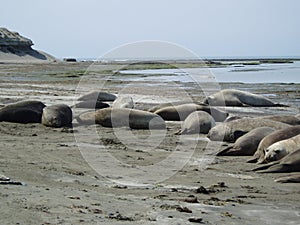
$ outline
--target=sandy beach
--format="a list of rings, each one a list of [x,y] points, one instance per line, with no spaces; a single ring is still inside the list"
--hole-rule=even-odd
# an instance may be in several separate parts
[[[283,184],[274,182],[274,179],[287,174],[260,174],[250,171],[257,165],[246,163],[248,157],[215,157],[216,151],[226,147],[228,143],[211,142],[205,135],[173,135],[181,126],[181,122],[167,122],[165,133],[150,133],[146,130],[132,131],[122,128],[114,129],[102,127],[98,125],[79,126],[75,120],[72,128],[51,128],[38,124],[21,124],[0,122],[0,174],[16,182],[9,185],[0,185],[0,201],[1,224],[198,224],[299,224],[300,212],[300,197],[299,184]],[[218,108],[226,111],[232,115],[256,117],[262,115],[282,114],[295,115],[299,113],[300,101],[299,84],[291,83],[260,83],[256,84],[238,83],[201,83],[192,80],[176,81],[164,79],[157,75],[150,79],[147,75],[119,74],[115,71],[125,66],[113,65],[93,65],[89,62],[68,63],[64,62],[35,64],[22,64],[4,63],[0,64],[0,105],[28,99],[39,100],[47,105],[62,103],[73,106],[79,96],[91,90],[100,90],[112,93],[132,96],[136,108],[145,110],[162,102],[183,100],[201,102],[207,93],[226,88],[240,89],[267,96],[276,102],[290,106],[272,108],[234,107]],[[175,154],[174,164],[170,164],[166,174],[159,163]],[[119,162],[118,167],[108,163],[108,158],[103,157],[104,151]],[[153,144],[146,141],[149,136],[158,142]],[[73,109],[75,117],[84,110]],[[128,133],[137,139],[126,138]],[[134,175],[140,169],[141,175]],[[145,171],[150,165],[152,170]],[[119,139],[123,135],[125,139]]]

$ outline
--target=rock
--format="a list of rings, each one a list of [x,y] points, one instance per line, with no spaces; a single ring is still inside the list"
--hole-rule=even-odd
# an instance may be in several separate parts
[[[21,62],[44,61],[48,62],[57,60],[54,57],[49,55],[49,54],[32,49],[33,43],[30,39],[27,38],[20,35],[19,33],[10,31],[8,29],[4,28],[0,28],[0,62]]]

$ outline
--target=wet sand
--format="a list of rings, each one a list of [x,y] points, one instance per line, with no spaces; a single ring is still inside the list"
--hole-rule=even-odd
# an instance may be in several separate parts
[[[227,143],[212,143],[203,135],[173,135],[182,125],[178,122],[168,122],[166,132],[161,142],[154,147],[145,141],[151,134],[147,131],[129,131],[123,128],[116,130],[99,126],[79,126],[75,121],[72,128],[49,128],[39,124],[19,124],[0,122],[1,136],[0,173],[24,185],[0,185],[0,200],[1,224],[193,224],[197,223],[212,224],[298,224],[300,215],[300,197],[299,184],[285,184],[275,183],[274,179],[286,174],[258,174],[248,171],[256,166],[245,162],[249,157],[214,157],[215,153]],[[0,105],[20,100],[31,99],[41,100],[47,104],[62,103],[73,105],[78,96],[92,89],[99,89],[117,94],[132,95],[138,109],[146,109],[161,102],[192,99],[199,102],[205,97],[205,93],[199,91],[199,85],[194,82],[181,83],[156,79],[144,81],[143,76],[137,77],[119,75],[111,76],[103,72],[97,73],[89,68],[89,63],[54,63],[25,65],[19,64],[0,64]],[[225,109],[231,114],[253,116],[276,114],[297,114],[299,110],[299,86],[295,84],[259,84],[225,83],[219,85],[223,88],[235,88],[269,96],[272,100],[292,106],[276,108],[229,107]],[[180,150],[174,161],[185,166],[170,165],[174,173],[161,180],[158,171],[164,176],[164,172],[158,164],[177,150]],[[120,163],[117,167],[107,165],[108,158],[95,159],[96,166],[89,160],[97,157],[97,151],[104,150]],[[146,173],[144,177],[129,173],[131,168],[144,169],[152,165],[154,174]],[[128,132],[137,136],[139,141],[126,139],[124,143],[118,134],[126,134]],[[210,90],[217,85],[200,84]],[[153,133],[153,140],[161,138],[159,133]],[[83,110],[74,110],[75,116]],[[148,181],[143,186],[141,181]],[[102,88],[103,80],[107,81]]]

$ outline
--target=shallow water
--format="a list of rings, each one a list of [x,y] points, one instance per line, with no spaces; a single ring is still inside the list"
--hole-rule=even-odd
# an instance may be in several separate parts
[[[142,79],[149,81],[162,80],[168,81],[173,80],[171,81],[189,82],[193,79],[196,79],[196,81],[205,82],[214,81],[214,79],[218,82],[231,82],[254,83],[300,83],[300,61],[295,61],[294,63],[278,64],[243,65],[239,66],[235,65],[226,67],[216,68],[204,68],[164,69],[142,70],[128,70],[120,71],[121,74],[157,75],[155,76],[149,76]],[[132,77],[128,79],[136,79]]]

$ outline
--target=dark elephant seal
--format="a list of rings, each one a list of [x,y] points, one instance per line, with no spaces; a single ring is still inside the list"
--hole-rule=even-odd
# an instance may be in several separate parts
[[[73,106],[73,108],[80,108],[95,109],[99,109],[106,108],[110,107],[110,105],[106,103],[100,101],[96,101],[91,100],[87,101],[83,101],[78,103]]]
[[[160,116],[153,113],[148,112],[140,110],[131,109],[123,108],[105,108],[100,110],[83,113],[76,118],[79,123],[84,124],[99,124],[105,127],[128,127],[132,129],[166,129],[165,122]]]
[[[300,172],[300,149],[298,149],[290,153],[281,159],[277,161],[269,163],[263,166],[258,167],[252,170],[254,171],[258,171],[262,173],[276,173],[295,172]]]
[[[298,135],[291,138],[277,142],[268,147],[265,151],[265,156],[264,161],[266,162],[270,162],[279,160],[290,153],[291,153],[298,149],[300,145],[300,135]]]
[[[59,127],[67,126],[71,124],[72,122],[73,117],[72,116],[72,111],[70,107],[64,104],[58,104],[56,105],[48,106],[43,109],[42,120],[42,124],[46,126],[58,128]]]
[[[88,94],[81,96],[79,99],[78,97],[78,101],[91,101],[89,100],[96,101],[114,101],[117,97],[115,95],[105,92],[94,91],[87,93]]]
[[[263,96],[244,91],[237,90],[233,89],[224,89],[214,94],[209,96],[205,99],[204,103],[214,106],[249,106],[262,107],[273,106],[271,107],[278,106],[284,106],[273,102],[267,98]]]
[[[294,116],[290,115],[269,115],[271,116],[266,116],[258,117],[264,119],[268,119],[280,122],[289,124],[290,125],[300,125],[300,119]]]
[[[194,111],[196,112],[192,112],[184,121],[182,127],[182,129],[175,134],[193,134],[197,133],[198,134],[200,133],[207,134],[211,128],[215,126],[215,121],[211,115],[206,112],[202,111]]]
[[[275,121],[265,119],[253,118],[244,118],[236,120],[225,123],[222,123],[214,127],[210,130],[208,134],[208,138],[213,141],[220,141],[235,142],[238,138],[252,130],[258,127],[266,127],[264,126],[270,127],[276,129],[276,130],[285,128],[290,127],[290,125]]]
[[[274,128],[266,127],[259,127],[257,128],[252,130],[246,134],[237,139],[235,143],[231,146],[230,146],[223,150],[217,153],[217,156],[252,156],[256,150],[261,140],[266,136],[271,133],[275,131],[275,129]]]
[[[228,113],[223,112],[212,107],[204,105],[200,105],[192,103],[189,104],[186,104],[166,107],[155,111],[155,115],[156,114],[160,116],[165,120],[168,121],[182,121],[186,119],[192,112],[197,111],[204,111],[210,114],[215,120],[215,121],[220,122],[224,121],[228,115]]]
[[[42,103],[43,102],[30,100],[31,101],[22,101],[6,105],[0,109],[0,122],[2,121],[20,123],[41,123],[42,113],[44,107],[47,107]]]
[[[113,101],[112,108],[126,108],[133,109],[134,107],[134,103],[132,97],[128,96],[122,96],[118,97],[114,102]]]
[[[281,177],[274,180],[275,182],[284,183],[300,183],[300,174],[296,173],[298,174],[294,174],[286,176]]]

